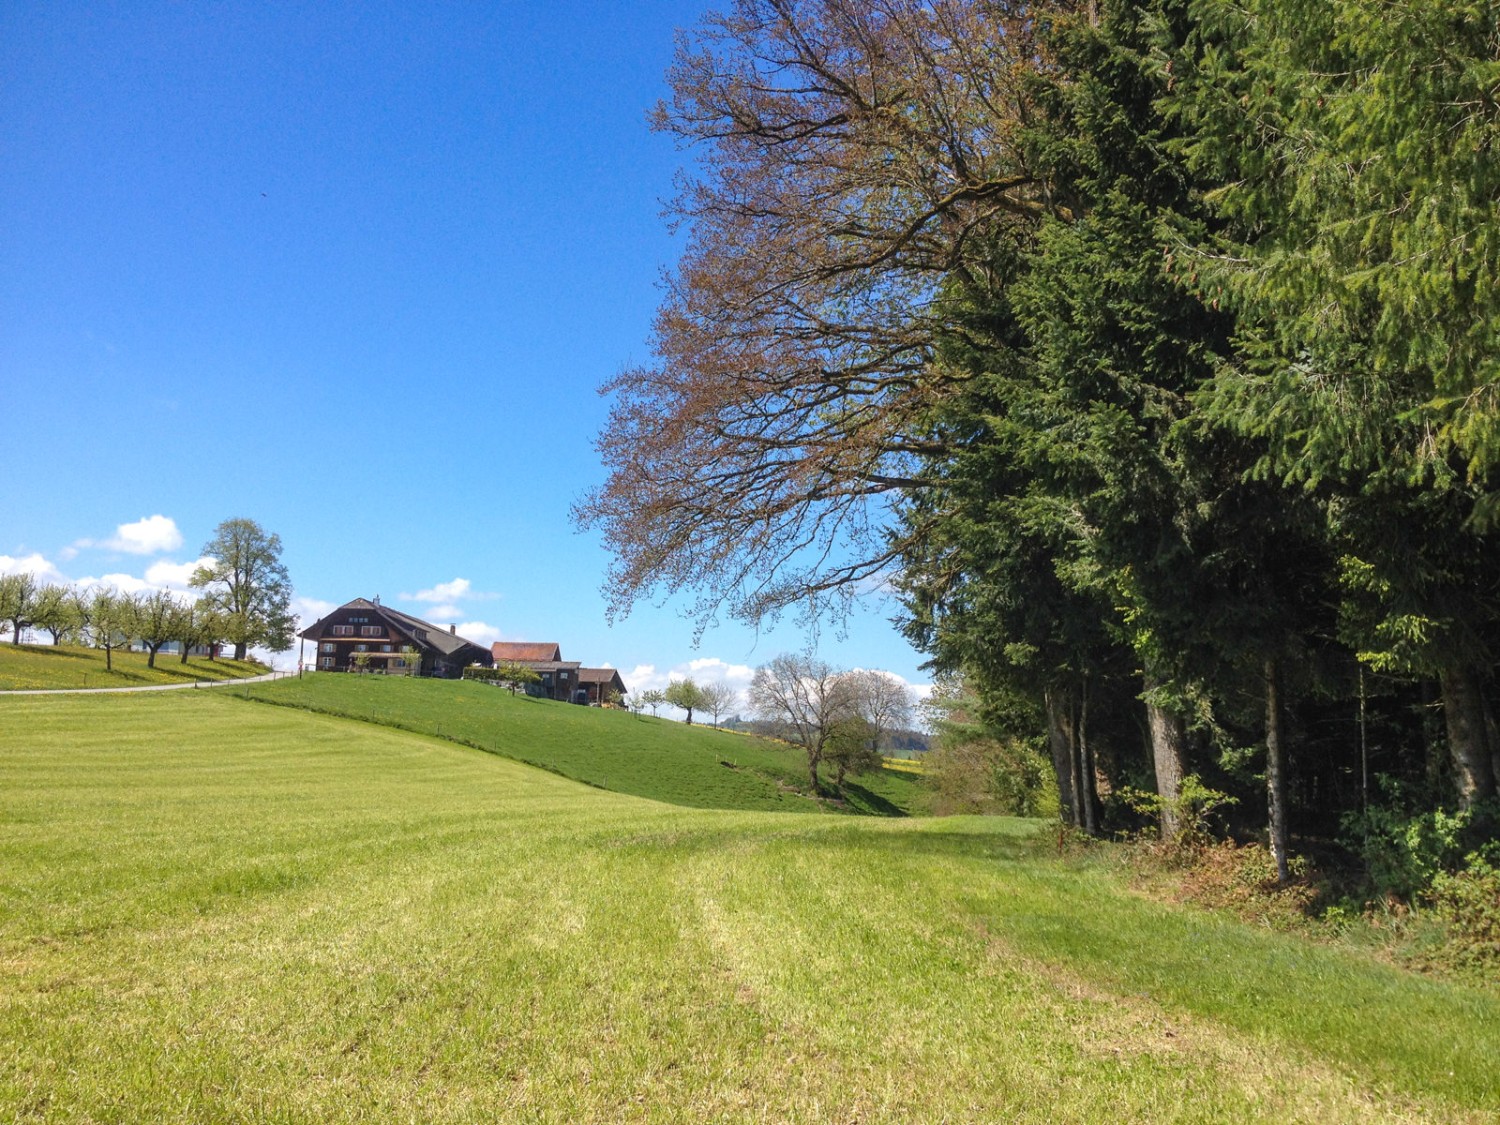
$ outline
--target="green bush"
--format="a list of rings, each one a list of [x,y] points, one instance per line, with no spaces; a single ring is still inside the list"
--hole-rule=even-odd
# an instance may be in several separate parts
[[[1362,859],[1374,890],[1380,896],[1392,895],[1409,900],[1427,889],[1441,872],[1456,870],[1466,850],[1472,814],[1441,809],[1413,812],[1387,805],[1375,805],[1362,812],[1345,815],[1343,822],[1346,835]]]
[[[1500,843],[1493,843],[1479,851],[1468,854],[1462,869],[1455,872],[1439,872],[1433,879],[1429,897],[1435,911],[1447,927],[1449,955],[1456,967],[1487,972],[1491,981],[1500,969]]]

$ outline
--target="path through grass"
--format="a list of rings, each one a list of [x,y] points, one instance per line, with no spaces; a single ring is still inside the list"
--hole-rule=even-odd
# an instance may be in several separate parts
[[[0,700],[0,1121],[623,1121],[910,1122],[1491,1120],[1499,1101],[1500,1003],[1288,938],[1141,901],[1105,876],[1064,867],[1022,821],[822,817],[685,809],[613,794],[432,739],[227,697],[175,694]]]

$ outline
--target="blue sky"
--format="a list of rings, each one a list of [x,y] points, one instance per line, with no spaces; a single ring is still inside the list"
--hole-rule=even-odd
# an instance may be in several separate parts
[[[11,2],[0,9],[0,401],[10,445],[0,492],[0,567],[50,567],[54,576],[173,584],[222,518],[246,516],[279,534],[304,617],[356,596],[375,596],[431,620],[464,622],[475,639],[558,640],[567,658],[620,666],[633,689],[684,671],[740,683],[754,665],[807,642],[790,622],[763,634],[721,624],[693,648],[693,627],[673,606],[644,606],[609,627],[599,589],[608,561],[598,542],[570,525],[568,505],[603,475],[591,443],[606,414],[595,388],[626,364],[645,361],[659,277],[678,250],[659,212],[685,155],[645,126],[646,112],[662,94],[675,29],[697,23],[702,3],[421,5],[225,4],[46,5]],[[884,668],[917,685],[929,679],[888,620],[896,607],[874,598],[840,640],[824,629],[818,651],[837,665]]]

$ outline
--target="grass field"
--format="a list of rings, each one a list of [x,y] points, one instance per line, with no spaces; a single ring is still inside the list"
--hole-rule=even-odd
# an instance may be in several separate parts
[[[1138,898],[1103,874],[1059,861],[1030,823],[997,819],[865,818],[685,809],[603,791],[435,739],[238,699],[238,693],[0,698],[0,1120],[50,1122],[576,1122],[1493,1121],[1500,1106],[1500,1001],[1331,950]]]
[[[159,654],[155,668],[147,668],[147,654],[115,650],[111,657],[112,671],[105,671],[106,658],[103,650],[73,645],[14,645],[0,642],[0,690],[129,687],[233,679],[256,675],[266,670],[261,665],[224,659],[213,661],[200,657],[191,657],[184,665],[178,655]]]
[[[801,750],[751,736],[642,715],[511,695],[503,689],[471,682],[324,673],[246,687],[250,698],[375,722],[415,732],[440,735],[606,789],[690,807],[813,812],[834,807],[811,800],[805,755]],[[846,780],[847,810],[869,814],[895,816],[926,810],[927,791],[913,771],[888,768]]]

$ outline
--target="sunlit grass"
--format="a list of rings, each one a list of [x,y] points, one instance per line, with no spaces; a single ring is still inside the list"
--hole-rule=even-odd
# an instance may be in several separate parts
[[[176,654],[158,654],[155,668],[147,668],[147,654],[115,650],[110,660],[112,671],[106,671],[106,655],[103,650],[73,645],[15,645],[0,641],[0,690],[97,688],[126,687],[224,680],[256,675],[266,670],[258,664],[223,659],[211,661],[204,657],[191,656],[184,664]]]
[[[63,1122],[646,1121],[909,1122],[1494,1120],[1500,1003],[1461,988],[1424,981],[1362,959],[1137,898],[1106,874],[1058,859],[1031,823],[1000,819],[880,819],[687,809],[620,796],[431,738],[203,693],[155,696],[16,698],[0,705],[0,1120]]]
[[[497,688],[471,682],[325,673],[246,687],[248,697],[450,738],[607,789],[691,807],[802,812],[848,811],[897,816],[927,810],[927,791],[913,774],[888,768],[847,780],[847,805],[812,801],[804,752],[788,744],[649,716],[517,696]]]

